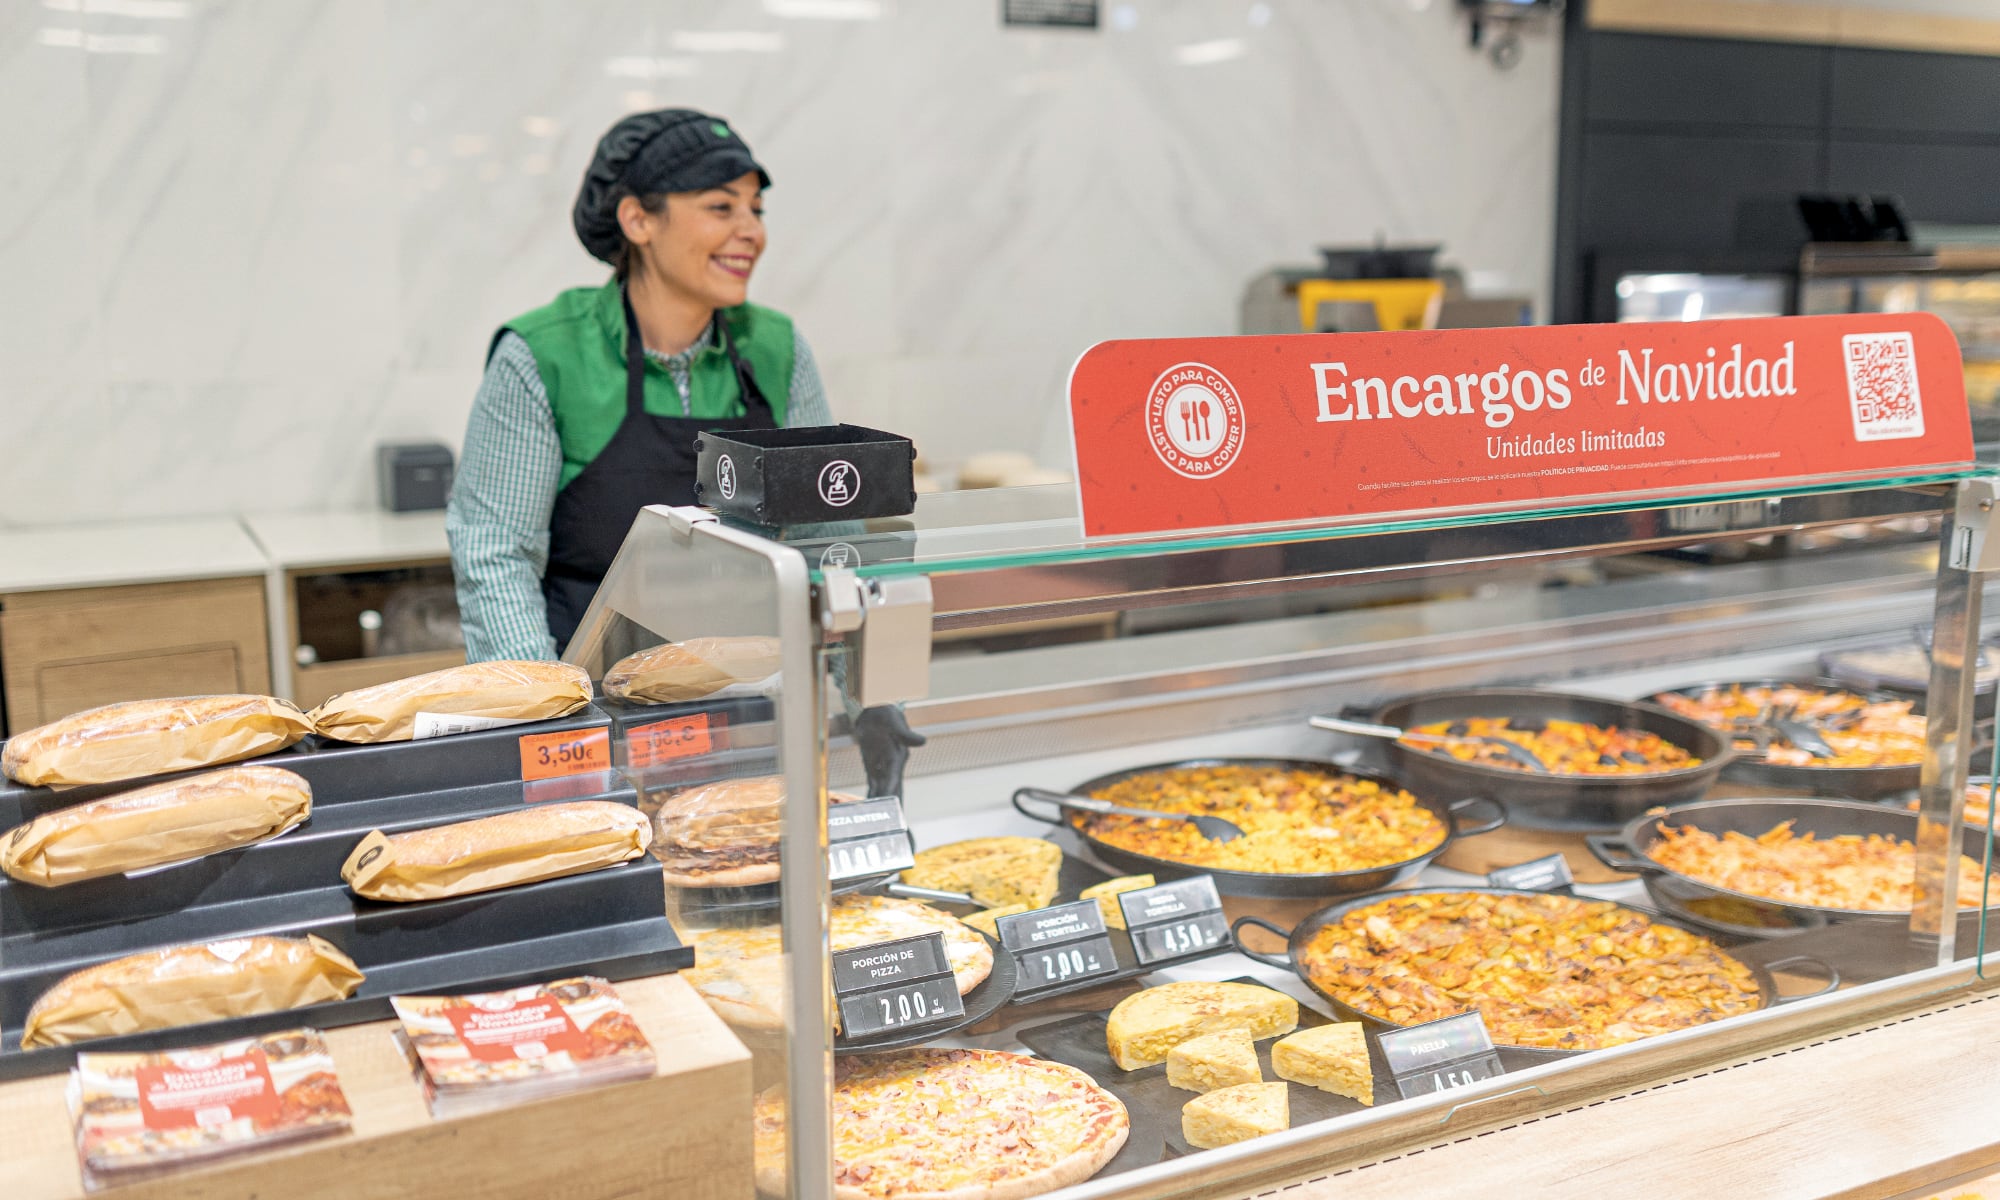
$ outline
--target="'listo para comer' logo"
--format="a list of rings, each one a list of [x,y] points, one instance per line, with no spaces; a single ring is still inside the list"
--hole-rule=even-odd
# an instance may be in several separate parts
[[[1193,479],[1213,478],[1229,468],[1240,455],[1246,428],[1242,402],[1233,385],[1212,366],[1186,361],[1169,368],[1158,377],[1147,394],[1146,429],[1149,442],[1161,461],[1174,472]]]

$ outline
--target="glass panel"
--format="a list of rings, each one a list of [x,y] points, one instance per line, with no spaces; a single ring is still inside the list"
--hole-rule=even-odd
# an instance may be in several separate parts
[[[1074,487],[1065,485],[922,495],[912,516],[872,521],[829,537],[822,528],[776,531],[776,537],[804,553],[816,581],[826,566],[846,566],[866,577],[1108,561],[1182,552],[1320,541],[1376,534],[1464,528],[1497,522],[1647,510],[1768,497],[1874,491],[1889,487],[1947,483],[1979,473],[1971,469],[1916,474],[1894,480],[1846,483],[1819,481],[1789,486],[1655,498],[1629,497],[1492,513],[1453,511],[1395,520],[1371,518],[1313,526],[1262,527],[1138,538],[1084,539]]]
[[[791,552],[697,533],[676,535],[661,513],[642,512],[568,654],[600,680],[599,703],[614,719],[614,760],[636,784],[656,834],[650,851],[663,867],[669,918],[698,956],[686,978],[750,1049],[758,1097],[782,1108],[787,1130],[799,1128],[799,1071],[821,1102],[803,1112],[820,1130],[801,1150],[820,1157],[811,1173],[824,1186],[824,1098],[831,1072],[817,994],[808,1025],[796,1025],[792,1002],[798,978],[823,978],[826,963],[824,858],[819,834],[824,730],[819,727],[817,644],[799,636],[807,617],[802,570],[789,588],[778,566]],[[803,847],[785,824],[788,814],[814,832]],[[780,1167],[771,1145],[760,1145],[759,1168]],[[804,923],[785,927],[782,916],[792,906],[803,912]]]
[[[1649,272],[1623,274],[1615,284],[1618,322],[1690,321],[1786,315],[1788,277],[1777,275],[1669,273]]]

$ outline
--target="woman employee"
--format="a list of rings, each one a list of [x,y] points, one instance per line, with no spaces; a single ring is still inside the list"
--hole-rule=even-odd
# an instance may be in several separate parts
[[[627,116],[601,138],[574,205],[573,225],[584,248],[614,270],[603,286],[565,290],[552,303],[509,321],[494,335],[446,515],[468,661],[554,658],[565,648],[641,506],[694,503],[694,436],[704,430],[828,424],[830,419],[812,353],[786,316],[746,302],[749,278],[766,245],[762,195],[771,178],[725,120],[690,110],[672,109]]]

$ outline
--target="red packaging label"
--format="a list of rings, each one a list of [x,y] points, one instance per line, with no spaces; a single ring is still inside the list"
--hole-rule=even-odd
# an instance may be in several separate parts
[[[456,1006],[446,1008],[443,1013],[474,1060],[489,1062],[542,1058],[561,1052],[584,1058],[589,1042],[555,997],[544,996],[514,1002],[495,1000],[488,1007]]]
[[[147,1129],[160,1131],[223,1125],[234,1119],[248,1118],[259,1128],[275,1122],[280,1105],[264,1051],[254,1048],[245,1055],[210,1059],[190,1054],[176,1065],[144,1065],[137,1068],[136,1077],[142,1119]]]
[[[713,749],[711,717],[707,712],[633,727],[627,733],[629,765],[634,768],[643,768],[680,758],[707,754]],[[718,727],[722,719],[717,717]]]
[[[1646,324],[1105,342],[1086,352],[1071,372],[1069,395],[1085,533],[1115,535],[1465,509],[1502,511],[1568,501],[1707,493],[1832,479],[1869,480],[1964,468],[1973,458],[1959,349],[1949,328],[1933,314],[1907,313]]]

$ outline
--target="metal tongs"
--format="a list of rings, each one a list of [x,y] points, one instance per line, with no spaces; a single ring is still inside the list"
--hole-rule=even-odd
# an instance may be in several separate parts
[[[1315,716],[1309,719],[1311,726],[1324,730],[1394,740],[1425,741],[1497,746],[1509,758],[1536,773],[1551,774],[1550,768],[1531,751],[1520,744],[1505,738],[1483,735],[1447,735],[1405,730],[1397,727],[1337,717]]]
[[[1795,748],[1818,758],[1833,758],[1838,754],[1818,731],[1805,721],[1798,720],[1792,706],[1781,706],[1770,711],[1767,718],[1769,726]]]
[[[1123,806],[1092,797],[1051,791],[1024,786],[1014,793],[1016,804],[1023,798],[1101,814],[1113,814],[1145,819],[1190,822],[1203,837],[1216,842],[1228,842],[1244,836],[1244,830],[1226,819],[1211,816],[1140,809]]]

